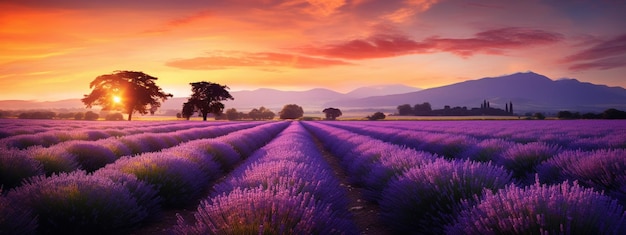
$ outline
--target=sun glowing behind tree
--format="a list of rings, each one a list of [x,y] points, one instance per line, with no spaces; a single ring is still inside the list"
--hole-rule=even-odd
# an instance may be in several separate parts
[[[130,121],[134,112],[138,112],[141,114],[146,114],[160,107],[162,102],[173,96],[173,94],[165,93],[153,82],[158,79],[142,72],[130,71],[115,71],[115,74],[108,74],[99,76],[90,83],[90,88],[93,88],[92,92],[84,97],[81,101],[90,109],[93,105],[101,105],[103,110],[119,110],[128,114],[128,120]]]

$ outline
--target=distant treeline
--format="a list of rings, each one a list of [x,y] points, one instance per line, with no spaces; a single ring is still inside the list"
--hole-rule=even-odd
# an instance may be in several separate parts
[[[65,112],[57,113],[53,111],[4,111],[0,110],[0,118],[8,118],[31,119],[54,119],[77,120],[98,120],[102,116],[104,116],[104,119],[113,121],[124,120],[123,114],[119,113],[112,113],[104,112],[99,114],[92,111],[82,112]]]
[[[427,102],[420,104],[415,104],[413,107],[409,104],[405,104],[397,106],[398,115],[403,116],[478,116],[482,115],[501,116],[509,116],[514,115],[513,110],[513,103],[506,103],[506,109],[493,108],[487,100],[482,103],[480,108],[456,107],[452,107],[447,105],[442,109],[432,109],[431,104]]]
[[[626,112],[624,111],[611,108],[612,109],[608,109],[601,113],[590,113],[592,112],[582,114],[578,112],[563,111],[559,111],[557,114],[557,118],[562,119],[626,119]]]

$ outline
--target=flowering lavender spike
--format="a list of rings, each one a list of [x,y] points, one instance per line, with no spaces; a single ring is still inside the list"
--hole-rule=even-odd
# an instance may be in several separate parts
[[[453,223],[449,224],[445,229],[447,234],[622,234],[626,229],[626,214],[623,207],[616,201],[591,189],[579,186],[576,182],[572,183],[566,181],[560,184],[548,186],[536,184],[522,188],[511,185],[495,193],[487,192],[478,205],[466,206]]]

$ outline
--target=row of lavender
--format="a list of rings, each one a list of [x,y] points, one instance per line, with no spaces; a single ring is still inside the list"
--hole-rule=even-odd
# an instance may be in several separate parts
[[[384,221],[397,233],[456,234],[494,234],[547,233],[618,234],[626,230],[626,213],[617,200],[592,189],[584,187],[575,182],[567,181],[552,185],[542,185],[538,182],[525,186],[514,180],[513,173],[501,166],[488,162],[484,163],[463,159],[448,160],[437,155],[404,147],[331,126],[327,123],[306,123],[306,127],[322,140],[327,148],[341,159],[342,164],[349,174],[353,183],[365,188],[367,198],[379,204]],[[625,156],[623,150],[614,150],[617,155]],[[555,164],[554,168],[562,169]]]
[[[0,197],[0,234],[31,234],[35,233],[46,234],[53,233],[74,234],[127,232],[144,222],[156,218],[161,208],[179,208],[193,202],[198,197],[217,179],[229,171],[252,151],[261,147],[287,126],[287,123],[276,122],[259,125],[248,129],[237,131],[215,139],[201,139],[188,142],[158,152],[144,153],[137,156],[126,156],[90,174],[83,171],[55,174],[49,177],[41,176],[30,178],[23,185],[11,190],[4,196]]]
[[[623,141],[626,128],[626,122],[615,120],[550,120],[537,122],[535,121],[524,122],[514,121],[493,120],[491,121],[438,121],[426,122],[414,121],[404,122],[400,121],[384,123],[373,123],[372,126],[380,126],[406,130],[462,135],[476,138],[480,140],[495,138],[505,139],[520,143],[537,142],[537,141],[563,145],[565,147],[570,144],[572,148],[577,148],[577,145],[589,146],[589,143],[604,145],[603,147],[613,147],[606,144],[611,144],[625,146]]]
[[[48,147],[63,142],[73,140],[86,140],[91,141],[108,138],[125,136],[144,133],[165,133],[196,128],[203,128],[209,126],[217,126],[221,123],[212,123],[208,124],[196,122],[189,123],[171,122],[158,125],[152,124],[151,126],[143,125],[135,125],[125,122],[125,124],[120,124],[113,126],[100,124],[100,123],[89,126],[78,127],[69,129],[51,129],[34,133],[20,134],[0,139],[0,148],[10,148],[25,149],[29,147],[36,146]],[[30,127],[24,126],[20,129],[27,130],[30,128],[35,129],[39,127]]]
[[[76,129],[86,129],[84,128],[100,130],[115,130],[132,129],[141,130],[141,128],[147,128],[159,126],[168,126],[176,122],[104,122],[82,121],[58,120],[36,120],[14,119],[0,119],[0,126],[4,127],[0,131],[0,139],[18,135],[34,134],[51,131],[72,131]]]
[[[195,214],[195,222],[189,223],[179,216],[179,225],[172,231],[177,234],[357,234],[358,230],[351,221],[345,190],[334,176],[331,167],[325,162],[310,135],[298,122],[292,122],[290,126],[266,146],[255,152],[246,162],[236,169],[221,183],[215,186],[213,195],[202,202]]]
[[[79,140],[68,141],[48,147],[37,146],[22,150],[0,148],[0,183],[6,190],[19,185],[24,178],[40,175],[49,175],[62,172],[71,172],[79,169],[92,172],[124,156],[141,153],[158,151],[162,149],[172,147],[187,141],[205,138],[211,138],[224,135],[235,131],[259,125],[259,123],[250,122],[224,125],[214,125],[175,131],[168,133],[144,133],[113,138],[100,139],[95,141]]]
[[[475,145],[487,141],[499,141],[508,144],[538,142],[560,146],[566,149],[578,149],[589,150],[609,148],[626,148],[626,121],[612,120],[560,120],[558,121],[447,121],[396,121],[372,123],[365,126],[358,122],[346,122],[332,123],[332,125],[344,128],[348,128],[352,131],[381,138],[389,139],[396,135],[396,139],[407,138],[414,138],[419,143],[435,143],[443,141],[448,145],[457,144],[461,148]],[[406,141],[406,144],[411,144],[411,141]],[[452,151],[450,154],[459,154]]]

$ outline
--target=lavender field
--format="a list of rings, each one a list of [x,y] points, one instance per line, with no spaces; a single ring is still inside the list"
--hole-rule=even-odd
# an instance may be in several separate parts
[[[590,120],[560,121],[397,121],[367,122],[361,121],[315,122],[282,121],[278,122],[96,122],[21,120],[1,119],[0,135],[0,234],[379,234],[625,234],[626,227],[626,121]]]

